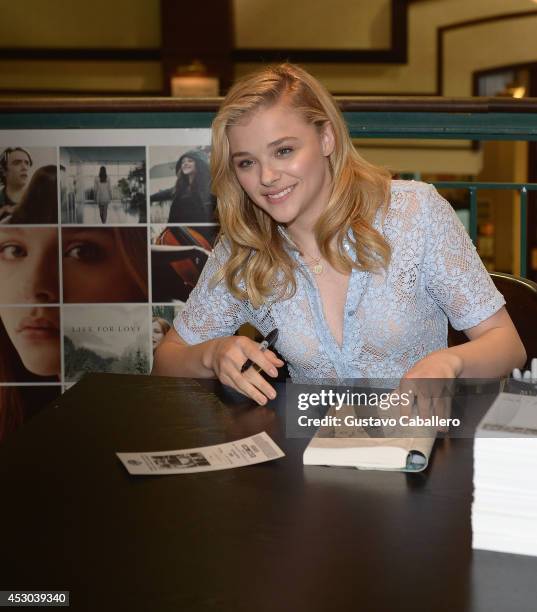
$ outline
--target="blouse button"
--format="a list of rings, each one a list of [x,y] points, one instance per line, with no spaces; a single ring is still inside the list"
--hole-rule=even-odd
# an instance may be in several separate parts
[[[348,316],[353,316],[355,313],[355,311],[353,310],[348,310],[347,313]]]

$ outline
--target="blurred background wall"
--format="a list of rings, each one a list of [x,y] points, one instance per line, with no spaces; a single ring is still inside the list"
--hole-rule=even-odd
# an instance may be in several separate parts
[[[168,90],[168,77],[175,63],[184,64],[197,58],[222,71],[224,89],[233,78],[253,69],[260,62],[286,58],[300,62],[335,93],[360,94],[469,96],[476,92],[475,74],[487,70],[535,62],[537,57],[537,5],[530,0],[360,0],[311,3],[306,0],[203,0],[195,3],[178,0],[129,0],[77,2],[27,0],[23,3],[4,3],[0,25],[0,93],[157,94]]]
[[[532,0],[346,0],[312,3],[307,0],[204,0],[189,2],[178,0],[130,0],[75,2],[27,0],[23,3],[4,3],[0,25],[0,96],[169,96],[171,76],[178,70],[188,69],[196,59],[202,62],[208,73],[220,79],[217,92],[223,95],[233,80],[267,62],[286,60],[298,62],[315,75],[336,95],[351,96],[537,96],[537,4]],[[529,144],[486,143],[479,147],[468,141],[402,141],[364,140],[356,143],[371,161],[388,166],[394,173],[432,180],[461,179],[520,181],[536,179],[535,147]],[[516,220],[518,216],[516,194],[490,192],[483,198],[480,209],[482,231],[494,234],[494,253],[486,264],[498,270],[513,271],[517,268]]]
[[[308,0],[201,0],[195,3],[178,0],[97,0],[66,3],[61,0],[28,0],[23,3],[4,3],[0,25],[0,96],[169,96],[171,75],[201,60],[208,73],[220,79],[218,92],[223,95],[233,80],[267,62],[286,60],[298,62],[315,75],[337,96],[537,96],[537,4],[532,0],[346,0],[312,3]],[[536,179],[535,146],[522,143],[485,143],[478,147],[468,141],[402,141],[364,140],[356,143],[370,161],[388,166],[394,173],[432,180],[461,179],[520,181]],[[489,192],[480,203],[480,226],[485,244],[493,234],[493,253],[487,260],[488,267],[504,271],[516,271],[518,263],[517,224],[517,194]],[[537,275],[537,250],[532,274]],[[530,223],[537,223],[531,212]]]

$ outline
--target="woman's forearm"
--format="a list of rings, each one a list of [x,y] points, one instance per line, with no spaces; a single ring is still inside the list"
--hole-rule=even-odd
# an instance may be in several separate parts
[[[448,348],[446,352],[459,357],[462,361],[462,368],[458,376],[464,378],[492,378],[505,376],[509,374],[513,368],[522,367],[526,361],[526,351],[514,327],[496,327],[488,330],[477,338],[473,339],[466,343]]]
[[[215,371],[210,367],[211,360],[210,356],[214,347],[215,339],[194,345],[181,344],[177,342],[164,340],[157,349],[154,355],[154,362],[151,374],[159,376],[192,377],[190,378],[215,378]]]

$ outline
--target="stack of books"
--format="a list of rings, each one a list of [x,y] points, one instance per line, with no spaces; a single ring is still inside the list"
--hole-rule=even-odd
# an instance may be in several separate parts
[[[478,426],[474,444],[474,500],[472,510],[473,548],[511,553],[537,556],[537,396],[501,393]]]

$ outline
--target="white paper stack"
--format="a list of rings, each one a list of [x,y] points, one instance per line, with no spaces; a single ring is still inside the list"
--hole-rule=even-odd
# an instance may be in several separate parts
[[[502,393],[497,398],[477,428],[474,446],[474,499],[472,511],[473,548],[537,556],[537,396]]]

